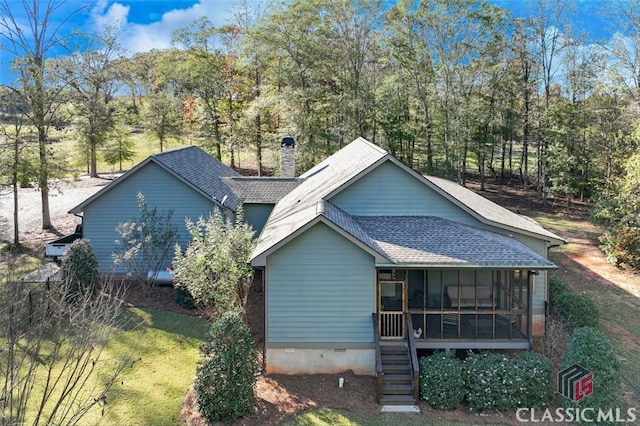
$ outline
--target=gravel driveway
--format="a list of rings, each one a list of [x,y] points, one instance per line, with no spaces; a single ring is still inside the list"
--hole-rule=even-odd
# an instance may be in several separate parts
[[[108,178],[96,178],[82,177],[73,182],[63,181],[51,185],[49,193],[49,201],[50,215],[54,226],[62,233],[70,232],[64,224],[70,223],[72,228],[74,222],[79,222],[78,218],[67,212],[84,201],[113,180],[112,175]],[[43,234],[42,230],[41,193],[37,188],[20,188],[19,192],[18,211],[18,220],[21,240],[30,240],[30,236]],[[13,194],[10,187],[2,187],[0,195],[0,241],[13,241],[13,215],[14,209]]]

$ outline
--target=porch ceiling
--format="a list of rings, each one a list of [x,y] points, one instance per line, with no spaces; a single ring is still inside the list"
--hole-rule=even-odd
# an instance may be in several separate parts
[[[392,262],[397,265],[453,267],[487,267],[533,269],[548,269],[555,268],[554,264],[514,238],[433,216],[359,216],[354,218],[365,232],[373,239]]]

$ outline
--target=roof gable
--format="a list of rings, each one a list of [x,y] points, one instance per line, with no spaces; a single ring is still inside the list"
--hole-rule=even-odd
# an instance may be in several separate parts
[[[188,147],[149,156],[140,163],[87,199],[77,206],[70,210],[70,213],[80,213],[89,204],[117,186],[130,176],[136,173],[148,164],[152,163],[157,165],[178,179],[184,182],[206,198],[211,200],[220,205],[225,205],[233,210],[242,203],[224,183],[221,177],[241,176],[232,169],[208,154],[200,148],[195,146]]]
[[[265,226],[252,256],[252,263],[258,258],[257,266],[264,261],[267,253],[271,252],[298,233],[303,232],[306,226],[320,216],[327,218],[331,211],[339,212],[340,219],[334,223],[376,252],[385,253],[384,248],[365,229],[345,212],[328,201],[389,160],[403,171],[439,194],[462,210],[486,224],[513,232],[519,232],[556,244],[561,244],[563,240],[543,227],[509,211],[461,186],[441,179],[422,176],[403,164],[385,151],[362,138],[360,137],[301,176],[304,181],[278,202]],[[432,216],[427,213],[421,216]]]
[[[303,181],[276,204],[260,236],[251,259],[262,257],[263,253],[267,252],[292,235],[299,232],[319,215],[325,213],[318,210],[319,202],[332,192],[346,184],[368,169],[387,155],[385,151],[362,138],[359,138],[300,176]]]

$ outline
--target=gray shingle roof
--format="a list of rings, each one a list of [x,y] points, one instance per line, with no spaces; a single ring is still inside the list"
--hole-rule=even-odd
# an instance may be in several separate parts
[[[547,230],[534,220],[525,217],[514,213],[470,190],[456,183],[445,179],[429,176],[424,176],[427,180],[450,196],[450,198],[457,201],[473,213],[481,220],[498,226],[505,227],[534,234],[552,241],[556,244],[560,244],[564,242],[562,238]]]
[[[151,155],[120,177],[72,209],[69,213],[81,213],[86,206],[121,183],[129,176],[150,162],[154,162],[168,171],[207,197],[220,203],[224,200],[226,205],[233,210],[242,203],[222,180],[222,177],[240,176],[237,172],[222,163],[198,147],[194,146],[187,147],[158,154]]]
[[[252,258],[259,256],[302,228],[313,220],[320,214],[317,208],[319,201],[332,192],[356,177],[387,155],[385,151],[362,138],[360,137],[299,177],[305,180],[276,204],[263,230],[253,253]]]
[[[234,210],[241,202],[234,193],[229,190],[222,178],[227,177],[240,176],[240,174],[213,157],[198,147],[194,146],[188,147],[153,155],[153,158],[177,175],[213,199],[220,202],[225,198],[225,204]]]
[[[409,263],[413,262],[426,263],[494,265],[514,266],[527,264],[542,267],[553,267],[553,264],[512,238],[442,219],[422,217],[412,226],[446,225],[438,232],[430,232],[433,238],[438,237],[442,246],[423,245],[411,241],[409,232],[397,236],[398,240],[394,240],[393,234],[378,234],[373,229],[392,227],[387,232],[393,231],[394,225],[403,225],[396,231],[402,233],[411,228],[408,219],[402,217],[395,219],[378,217],[379,223],[374,226],[368,219],[356,219],[327,201],[332,195],[370,171],[383,162],[389,160],[405,168],[384,150],[360,137],[301,176],[304,181],[278,202],[262,232],[252,256],[255,265],[262,264],[267,254],[321,216],[339,227],[355,239],[392,262]],[[559,245],[563,240],[540,225],[507,210],[461,186],[443,179],[420,176],[407,168],[407,170],[428,185],[484,222],[500,228],[532,235]],[[454,249],[443,250],[446,240]],[[473,245],[466,239],[473,235]],[[435,239],[428,244],[436,244]],[[468,249],[468,254],[461,253]]]
[[[304,179],[292,178],[252,177],[247,177],[241,176],[239,177],[223,177],[222,180],[225,184],[235,195],[240,200],[245,203],[258,203],[275,204],[286,195],[298,186]]]
[[[393,264],[467,267],[474,266],[541,268],[553,268],[554,264],[514,238],[433,216],[359,216],[354,218],[364,231],[376,242]]]
[[[365,229],[364,230],[355,217],[350,215],[343,210],[332,204],[332,203],[321,200],[318,204],[318,214],[322,214],[330,221],[345,231],[357,240],[361,242],[383,257],[389,259],[384,251]]]

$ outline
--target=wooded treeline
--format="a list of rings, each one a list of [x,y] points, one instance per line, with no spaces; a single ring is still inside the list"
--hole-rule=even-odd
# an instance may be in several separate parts
[[[17,80],[2,92],[6,117],[22,117],[40,132],[40,169],[46,162],[46,131],[52,124],[72,126],[81,138],[91,174],[96,175],[96,156],[100,153],[113,165],[133,155],[128,135],[132,128],[151,134],[160,151],[171,138],[187,139],[235,165],[237,149],[251,150],[262,173],[265,150],[276,146],[284,135],[297,138],[298,170],[305,170],[360,135],[381,146],[420,173],[443,176],[463,184],[469,175],[479,176],[483,189],[486,180],[517,181],[523,188],[536,190],[545,203],[548,196],[560,196],[569,204],[574,198],[604,200],[613,212],[621,209],[616,198],[634,166],[633,155],[639,152],[638,133],[640,74],[640,4],[612,1],[608,13],[617,32],[601,43],[588,43],[571,29],[572,3],[568,0],[532,0],[529,19],[514,19],[506,10],[475,0],[449,0],[399,1],[394,5],[372,0],[337,2],[329,0],[301,0],[289,2],[277,1],[260,10],[243,3],[236,8],[234,23],[215,28],[206,16],[173,33],[173,48],[127,55],[119,48],[117,27],[100,34],[75,35],[63,41],[70,54],[46,59],[46,49],[14,49]],[[2,0],[5,47],[23,40],[10,30],[11,1]],[[19,151],[20,128],[4,121],[6,141],[15,141],[14,152]],[[627,218],[640,226],[637,211]]]

